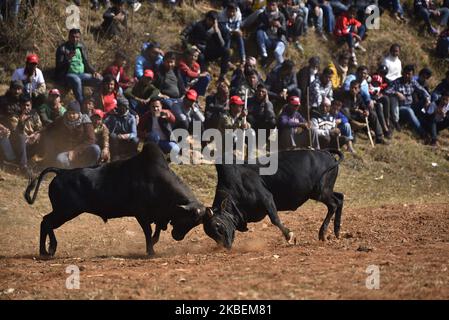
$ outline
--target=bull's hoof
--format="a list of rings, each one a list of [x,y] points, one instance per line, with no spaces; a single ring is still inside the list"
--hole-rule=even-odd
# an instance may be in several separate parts
[[[340,237],[340,231],[339,230],[335,230],[334,233],[336,238],[339,239]]]
[[[49,250],[48,254],[51,258],[52,257],[54,256],[56,251],[56,247],[50,247]]]
[[[319,235],[319,240],[324,241],[325,241],[325,237],[324,232],[321,232],[320,230]]]
[[[289,232],[288,236],[288,240],[287,241],[289,245],[296,245],[297,243],[297,239],[294,233],[293,232]]]

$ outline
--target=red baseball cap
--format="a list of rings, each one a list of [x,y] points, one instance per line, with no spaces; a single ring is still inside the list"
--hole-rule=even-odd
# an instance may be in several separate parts
[[[61,95],[59,90],[55,88],[50,90],[49,91],[48,95],[56,95],[60,96]]]
[[[35,54],[31,54],[26,57],[26,62],[29,63],[33,63],[38,64],[39,62],[39,57]]]
[[[185,97],[185,98],[192,101],[196,101],[197,99],[198,94],[197,93],[194,89],[190,89],[186,92]]]
[[[98,109],[94,109],[93,112],[92,116],[94,115],[98,115],[102,120],[104,117],[104,112],[102,110]]]
[[[146,71],[145,69],[143,76],[146,77],[153,79],[154,77],[154,73],[151,69],[147,69]]]
[[[301,104],[300,99],[298,96],[291,96],[289,99],[289,103],[292,105],[299,106]]]
[[[230,105],[244,105],[244,101],[238,96],[231,96],[229,102]]]

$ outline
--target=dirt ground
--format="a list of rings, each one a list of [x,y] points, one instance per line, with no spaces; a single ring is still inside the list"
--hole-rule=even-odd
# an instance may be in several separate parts
[[[329,227],[327,242],[319,242],[318,231],[326,210],[321,204],[311,205],[294,213],[281,213],[281,220],[297,234],[299,242],[296,246],[287,246],[279,230],[267,220],[249,225],[251,231],[237,234],[233,249],[228,251],[219,247],[204,234],[201,226],[194,228],[182,242],[175,242],[166,231],[155,248],[157,255],[149,260],[143,255],[145,251],[144,236],[136,221],[130,218],[114,220],[104,224],[100,218],[84,214],[57,230],[58,250],[54,259],[41,261],[37,256],[39,223],[43,214],[36,214],[38,210],[23,212],[4,207],[0,207],[0,299],[237,299],[449,299],[449,203],[422,205],[387,205],[376,208],[352,208],[343,210],[342,237],[336,240]],[[76,265],[80,271],[80,289],[66,290],[66,267]],[[379,289],[368,289],[366,284],[372,272],[370,268],[379,268]]]

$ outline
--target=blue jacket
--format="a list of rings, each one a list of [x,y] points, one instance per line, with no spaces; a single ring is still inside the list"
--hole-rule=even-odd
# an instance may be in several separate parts
[[[105,120],[105,124],[108,128],[112,138],[116,138],[118,134],[130,134],[129,140],[136,139],[137,137],[137,129],[136,120],[135,116],[128,112],[123,116],[116,114],[109,114]]]

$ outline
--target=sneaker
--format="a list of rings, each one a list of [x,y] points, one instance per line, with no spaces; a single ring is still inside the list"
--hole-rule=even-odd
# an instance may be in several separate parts
[[[322,32],[318,32],[318,36],[324,41],[328,41],[328,39],[324,33]]]
[[[300,41],[296,41],[294,44],[294,47],[299,51],[302,53],[304,53],[304,49],[300,43],[298,42]]]
[[[136,12],[141,8],[141,4],[140,2],[136,2],[132,4],[132,8],[134,12]]]
[[[438,35],[439,33],[437,29],[433,27],[432,26],[429,30],[429,32],[433,35]]]
[[[353,66],[358,66],[358,64],[357,59],[355,54],[354,53],[351,57],[351,60],[350,60]]]
[[[361,50],[362,52],[366,52],[367,50],[359,43],[361,42],[356,42],[354,46],[355,48]]]
[[[384,137],[385,135],[385,138],[390,140],[391,138],[392,140],[392,132],[393,131],[390,130],[386,131]]]

